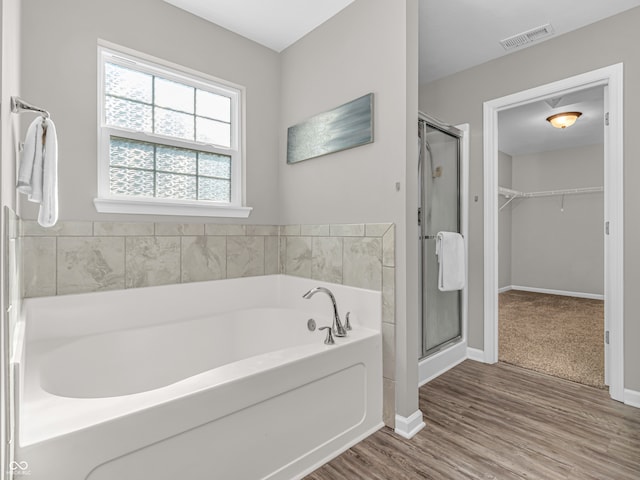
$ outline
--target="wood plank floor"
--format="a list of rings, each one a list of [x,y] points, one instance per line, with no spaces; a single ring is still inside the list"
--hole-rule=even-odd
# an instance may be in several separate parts
[[[308,476],[305,480],[352,480],[455,479],[640,480],[640,410],[611,400],[605,391],[501,363],[488,365],[467,360],[420,389],[420,408],[425,416],[426,427],[411,440],[402,439],[387,428],[380,430]]]

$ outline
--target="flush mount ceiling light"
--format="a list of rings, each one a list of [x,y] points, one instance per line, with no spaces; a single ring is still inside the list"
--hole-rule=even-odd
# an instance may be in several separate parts
[[[546,119],[553,127],[563,129],[572,125],[576,122],[576,120],[583,114],[580,112],[563,112],[550,116]]]

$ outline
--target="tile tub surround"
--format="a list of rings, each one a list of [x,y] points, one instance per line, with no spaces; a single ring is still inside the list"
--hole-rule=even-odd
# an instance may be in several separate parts
[[[54,228],[44,229],[34,221],[22,220],[20,228],[23,250],[23,295],[28,298],[131,288],[273,274],[278,273],[375,290],[382,292],[383,356],[385,424],[394,427],[395,363],[395,237],[393,224],[254,225],[187,223],[61,221]]]
[[[122,289],[261,275],[278,273],[278,226],[222,225],[195,223],[105,222],[61,221],[54,228],[44,229],[35,222],[25,220],[20,223],[23,246],[23,293],[26,298]]]

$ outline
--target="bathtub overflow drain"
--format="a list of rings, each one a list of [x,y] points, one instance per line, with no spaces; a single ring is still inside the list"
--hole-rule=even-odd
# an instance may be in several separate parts
[[[307,326],[309,331],[314,331],[316,328],[316,323],[314,319],[312,318],[310,318],[307,322]]]

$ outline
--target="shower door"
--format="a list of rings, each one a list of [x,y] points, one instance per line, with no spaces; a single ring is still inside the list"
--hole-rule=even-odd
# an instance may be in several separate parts
[[[420,150],[419,167],[420,195],[419,218],[420,224],[422,343],[422,357],[428,356],[461,339],[462,335],[462,291],[451,291],[443,292],[438,289],[438,260],[436,254],[436,236],[439,231],[460,232],[461,221],[460,200],[460,150],[461,132],[455,128],[420,119],[419,124]]]

